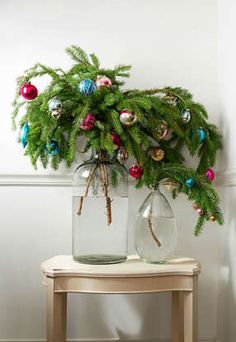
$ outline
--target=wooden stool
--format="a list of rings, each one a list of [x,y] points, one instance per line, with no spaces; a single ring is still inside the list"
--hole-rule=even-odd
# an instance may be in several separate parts
[[[43,274],[43,283],[47,288],[47,342],[66,342],[67,293],[127,294],[172,291],[172,333],[174,342],[197,342],[197,287],[198,275],[200,271],[200,265],[196,260],[185,258],[174,259],[163,265],[145,263],[135,256],[131,256],[126,262],[118,264],[106,265],[88,265],[75,262],[71,256],[56,256],[44,262],[41,266]]]

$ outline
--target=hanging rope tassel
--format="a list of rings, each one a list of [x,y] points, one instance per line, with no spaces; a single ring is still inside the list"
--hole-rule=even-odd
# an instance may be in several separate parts
[[[84,197],[87,197],[90,185],[91,185],[91,182],[94,176],[94,174],[98,166],[98,164],[96,164],[90,171],[89,176],[88,178],[86,187],[84,196],[81,196],[80,199],[79,207],[77,211],[77,215],[81,215],[84,199]]]
[[[151,218],[152,214],[152,207],[153,203],[151,201],[150,215],[149,213],[148,222],[148,227],[150,232],[152,236],[152,237],[156,243],[159,249],[160,246],[161,248],[161,244],[162,245],[160,241],[156,235],[154,231],[152,222]]]
[[[102,177],[103,179],[103,190],[105,198],[106,203],[106,207],[107,221],[108,226],[111,224],[112,220],[111,200],[111,199],[108,194],[109,182],[107,168],[105,164],[103,163],[100,164],[100,165]]]

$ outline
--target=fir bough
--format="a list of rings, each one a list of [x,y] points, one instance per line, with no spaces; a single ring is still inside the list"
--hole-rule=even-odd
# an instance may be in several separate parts
[[[106,69],[100,66],[100,62],[95,54],[88,54],[79,47],[73,45],[65,50],[75,63],[66,71],[59,68],[52,68],[38,63],[24,73],[17,81],[16,95],[13,104],[14,109],[12,114],[13,126],[16,127],[16,119],[19,113],[24,112],[17,124],[21,129],[26,121],[30,128],[25,150],[25,154],[29,156],[35,168],[39,160],[46,169],[49,162],[53,168],[57,169],[61,161],[65,161],[68,167],[74,162],[78,145],[78,137],[82,135],[87,138],[86,151],[91,148],[98,153],[102,151],[107,153],[110,159],[116,159],[117,151],[111,136],[112,132],[117,133],[120,137],[122,145],[144,170],[143,176],[137,182],[137,187],[143,186],[154,187],[163,179],[168,178],[177,182],[178,186],[172,195],[176,196],[180,192],[185,193],[189,200],[196,202],[203,211],[203,215],[199,217],[195,230],[196,235],[200,233],[206,220],[212,214],[220,225],[223,221],[222,214],[219,207],[219,199],[212,185],[205,175],[206,170],[215,164],[217,150],[222,147],[222,137],[217,127],[207,121],[208,115],[206,109],[201,104],[194,102],[192,95],[189,91],[178,87],[169,87],[140,90],[136,89],[127,90],[123,89],[124,82],[121,78],[129,77],[130,65],[120,65],[112,69]],[[21,98],[20,93],[22,86],[33,79],[42,76],[49,76],[50,80],[46,88],[32,101],[26,101]],[[77,89],[81,80],[90,79],[94,81],[101,75],[109,78],[112,83],[112,87],[103,87],[97,90],[90,96],[85,96]],[[62,116],[57,121],[52,117],[48,107],[48,102],[55,97],[63,103]],[[131,127],[125,127],[120,121],[120,113],[123,109],[135,113],[136,123]],[[199,162],[196,169],[187,168],[184,164],[183,148],[188,150],[191,156],[198,156]],[[92,113],[96,118],[96,123],[92,131],[84,131],[81,127],[81,123],[88,113]],[[151,149],[157,146],[165,151],[165,158],[158,162],[151,158]],[[53,156],[48,155],[45,146],[53,140],[59,145],[59,153]],[[160,138],[159,130],[164,122],[168,126],[169,133],[166,139]],[[191,114],[190,122],[184,122],[182,115],[187,109]],[[187,178],[194,179],[195,184],[190,190],[185,184]],[[206,136],[203,142],[199,137],[198,130],[203,129]],[[117,181],[117,176],[114,171],[112,177],[114,186]]]

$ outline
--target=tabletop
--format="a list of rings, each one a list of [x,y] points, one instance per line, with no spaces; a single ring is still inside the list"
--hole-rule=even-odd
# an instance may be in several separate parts
[[[174,275],[192,275],[200,273],[200,263],[194,259],[183,257],[174,258],[163,264],[152,264],[143,262],[138,256],[134,255],[129,256],[126,262],[116,264],[96,265],[92,265],[84,264],[74,261],[72,255],[59,255],[47,260],[42,263],[41,268],[42,272],[47,276],[52,277],[72,276],[101,277],[138,277]]]

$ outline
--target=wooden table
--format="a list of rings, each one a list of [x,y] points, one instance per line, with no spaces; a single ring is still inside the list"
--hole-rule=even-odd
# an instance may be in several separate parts
[[[180,258],[171,260],[166,264],[161,265],[155,264],[148,264],[141,261],[136,256],[132,256],[124,263],[109,265],[88,265],[75,262],[71,256],[56,256],[44,262],[41,266],[43,274],[43,283],[47,288],[47,342],[66,342],[67,308],[67,293],[119,294],[152,293],[170,291],[172,292],[172,334],[174,342],[197,342],[197,289],[198,275],[200,271],[200,265],[196,260],[187,258]]]

